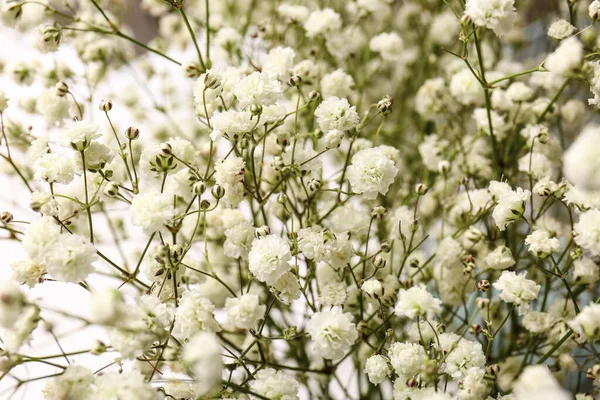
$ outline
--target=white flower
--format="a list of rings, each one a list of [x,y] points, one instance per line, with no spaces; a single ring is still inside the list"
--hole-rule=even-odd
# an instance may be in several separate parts
[[[416,94],[415,99],[415,109],[423,118],[434,119],[442,112],[446,105],[445,99],[444,98],[448,91],[445,84],[444,79],[440,77],[432,78],[425,81]]]
[[[355,325],[352,321],[353,317],[350,313],[343,313],[340,307],[336,306],[331,309],[332,310],[314,313],[309,322],[308,328],[313,344],[314,351],[326,359],[340,359],[347,351],[351,350],[352,346],[358,337],[358,333]]]
[[[213,312],[215,307],[213,303],[204,296],[200,287],[196,286],[184,292],[177,308],[175,318],[175,332],[177,332],[184,338],[191,338],[193,334],[199,331],[209,331],[216,332],[220,331],[220,327],[214,318]]]
[[[548,36],[555,39],[560,40],[564,39],[574,34],[578,29],[572,25],[567,21],[563,19],[559,19],[550,26],[548,30]]]
[[[457,396],[459,400],[478,400],[484,398],[487,390],[487,384],[484,378],[486,371],[484,368],[471,368],[466,373],[463,379],[461,379]]]
[[[244,172],[245,162],[242,158],[234,156],[230,156],[215,163],[215,172],[214,176],[215,180],[218,185],[224,186],[237,183],[243,180]]]
[[[518,161],[518,167],[519,171],[524,172],[530,175],[534,178],[539,179],[549,177],[553,174],[553,166],[551,161],[544,154],[537,152],[533,152],[532,154],[528,154],[522,157]]]
[[[600,140],[600,127],[596,125],[587,125],[577,136],[575,140],[565,152],[563,156],[563,170],[566,178],[575,186],[582,189],[596,190],[600,189],[600,160],[596,147]]]
[[[528,312],[523,318],[522,322],[524,327],[529,331],[533,333],[543,333],[548,331],[552,326],[555,321],[554,317],[550,313],[538,312],[532,311],[534,312]]]
[[[366,235],[370,219],[367,212],[361,209],[351,202],[348,202],[337,208],[332,212],[327,224],[330,229],[337,233],[348,232],[359,237]]]
[[[301,290],[299,282],[297,277],[293,273],[288,271],[278,278],[272,285],[273,293],[277,296],[278,300],[285,304],[290,304],[293,300],[297,300],[301,294]]]
[[[413,343],[407,343],[397,342],[390,345],[388,352],[392,366],[398,375],[403,376],[412,377],[420,372],[428,358],[424,348],[421,345]]]
[[[512,190],[499,195],[498,202],[494,209],[492,215],[497,226],[501,231],[505,230],[506,226],[517,220],[522,216],[525,207],[525,203],[529,198],[531,194],[528,190],[524,190],[519,187],[514,191]]]
[[[575,332],[593,342],[599,338],[600,338],[600,304],[592,303],[582,309],[580,313],[575,316],[568,324]]]
[[[526,237],[525,242],[529,247],[529,251],[533,253],[537,257],[544,258],[560,250],[560,241],[556,238],[552,238],[547,230],[543,229],[537,229],[530,234]]]
[[[69,116],[70,103],[67,97],[61,97],[56,94],[56,90],[53,88],[47,88],[42,91],[39,97],[37,97],[36,106],[37,110],[42,114],[48,123],[54,124],[63,120]]]
[[[336,129],[328,131],[323,138],[323,141],[327,149],[332,149],[339,148],[343,140],[344,136],[344,132]]]
[[[482,345],[478,342],[467,340],[455,334],[449,333],[444,333],[439,335],[439,340],[443,351],[447,353],[445,365],[442,370],[456,379],[462,379],[468,371],[473,368],[484,368],[486,364],[486,357],[483,351]]]
[[[201,395],[209,392],[217,387],[221,385],[221,377],[223,365],[223,360],[221,354],[221,347],[214,332],[198,332],[184,345],[182,359],[185,365],[193,372],[195,380],[194,385],[196,389],[196,395]]]
[[[326,132],[335,129],[343,131],[346,131],[356,127],[359,123],[359,118],[355,106],[351,106],[346,98],[338,98],[333,96],[324,100],[317,108],[314,114],[321,131]]]
[[[533,97],[534,91],[530,88],[523,82],[513,82],[510,86],[506,91],[506,95],[508,99],[509,99],[513,102],[518,103],[528,101]]]
[[[512,271],[503,271],[500,277],[493,285],[497,290],[501,291],[499,298],[508,303],[512,303],[518,307],[520,316],[529,310],[530,305],[529,303],[537,298],[541,287],[531,280],[525,278],[527,274],[526,272],[519,275]]]
[[[466,0],[465,15],[471,19],[477,26],[484,26],[492,30],[498,35],[508,32],[516,15],[514,5],[514,0]]]
[[[381,383],[389,376],[392,371],[391,367],[385,358],[381,355],[376,354],[368,358],[365,364],[364,372],[368,375],[369,380],[372,384],[377,385]]]
[[[548,57],[544,63],[544,67],[550,72],[559,76],[566,77],[581,65],[583,57],[583,44],[575,37],[569,37],[561,42],[558,48],[552,53]]]
[[[101,134],[97,125],[83,121],[76,121],[69,124],[65,129],[61,129],[54,138],[55,142],[61,146],[73,148],[77,147],[77,150],[81,150],[88,147],[91,142],[101,136]]]
[[[242,108],[252,105],[268,106],[274,104],[281,99],[282,91],[281,83],[271,75],[265,72],[254,72],[238,82],[233,89],[234,94]]]
[[[282,80],[288,78],[294,64],[295,53],[293,49],[288,47],[275,47],[269,51],[263,63],[262,71],[272,75]]]
[[[354,80],[351,75],[350,75],[340,68],[328,74],[324,75],[320,82],[321,88],[321,93],[324,98],[326,98],[335,96],[343,98],[352,95],[354,84],[355,86]]]
[[[155,390],[153,386],[146,382],[145,377],[137,370],[122,373],[114,372],[109,372],[98,376],[95,380],[96,391],[91,394],[90,400],[123,399],[133,399],[156,400],[164,398],[159,391]]]
[[[270,399],[277,400],[299,400],[298,396],[299,384],[293,377],[281,371],[277,371],[272,368],[267,368],[261,370],[254,375],[255,379],[250,382],[250,387],[253,392]]]
[[[173,196],[166,193],[161,193],[155,190],[149,190],[135,196],[129,208],[129,212],[131,221],[134,225],[142,227],[147,234],[151,234],[162,229],[165,223],[174,217],[175,213],[173,206]]]
[[[331,232],[323,230],[317,227],[301,229],[298,233],[298,248],[306,257],[317,262],[324,262],[328,264],[336,270],[344,267],[349,261],[352,254],[352,246],[348,239],[347,233],[341,233],[336,235]]]
[[[232,52],[238,48],[239,48],[242,42],[243,38],[238,30],[229,26],[223,26],[217,33],[214,38],[215,46],[219,47],[229,52]]]
[[[257,123],[257,117],[253,117],[250,111],[243,111],[227,110],[216,114],[211,117],[211,123],[213,130],[211,133],[211,140],[217,140],[220,136],[225,134],[234,139],[240,138],[243,134],[250,132]]]
[[[510,248],[504,246],[500,246],[486,256],[485,261],[486,267],[498,270],[503,270],[511,267],[516,263],[512,255]]]
[[[52,277],[59,280],[76,283],[86,279],[94,270],[92,263],[97,259],[95,247],[80,235],[64,233],[58,236],[57,240],[53,243],[52,247],[44,257],[46,264],[46,268]]]
[[[36,159],[33,165],[35,179],[42,180],[51,183],[69,184],[73,180],[76,167],[76,161],[73,159],[57,153],[47,153]]]
[[[338,282],[334,281],[326,284],[321,287],[318,299],[321,304],[327,306],[333,306],[342,305],[346,301],[347,295],[347,290],[346,286],[344,282]]]
[[[595,20],[599,18],[600,14],[600,1],[596,0],[595,0],[590,3],[590,4],[588,8],[588,15],[590,19]]]
[[[304,23],[304,27],[307,37],[311,38],[320,35],[324,35],[335,32],[340,30],[342,26],[342,21],[340,15],[330,8],[326,8],[312,11]]]
[[[383,293],[383,287],[380,281],[376,279],[372,278],[367,280],[362,284],[361,289],[367,294],[376,298],[382,295]]]
[[[34,286],[43,279],[43,276],[47,273],[45,263],[40,260],[27,258],[15,261],[10,265],[13,271],[13,279],[20,284],[25,284],[30,287]]]
[[[249,255],[249,269],[259,281],[272,285],[284,274],[292,267],[289,263],[292,257],[290,251],[290,247],[288,243],[277,235],[273,234],[260,238],[254,240]]]
[[[547,366],[543,365],[530,365],[524,368],[522,373],[516,381],[513,389],[516,396],[516,400],[540,400],[544,399],[551,400],[569,400],[573,397],[561,387],[549,370]]]
[[[223,248],[224,254],[229,257],[236,258],[242,257],[243,259],[247,259],[254,236],[254,229],[251,223],[244,220],[244,221],[225,230],[224,234],[226,238]]]
[[[277,10],[281,17],[287,18],[295,22],[302,23],[307,19],[311,11],[306,7],[302,5],[293,4],[285,3],[280,3]]]
[[[370,148],[359,151],[352,157],[352,161],[347,172],[349,181],[352,186],[353,193],[362,193],[364,197],[371,200],[376,198],[378,193],[385,195],[388,191],[389,187],[394,181],[398,170],[391,159],[382,152],[381,148]]]
[[[596,283],[599,279],[599,268],[597,264],[591,259],[586,257],[582,257],[574,261],[574,265],[573,276],[574,281],[580,284],[592,284]]]
[[[491,118],[491,123],[494,134],[500,137],[504,137],[506,132],[509,127],[504,117],[493,110],[490,111],[490,116],[488,117],[487,109],[483,108],[478,108],[473,111],[473,118],[475,122],[478,129],[486,134],[486,135],[490,135],[490,120]]]
[[[575,243],[595,256],[600,256],[600,210],[592,209],[581,214],[578,221],[574,226],[574,237]]]
[[[418,316],[425,316],[429,319],[434,318],[437,314],[441,312],[441,300],[435,297],[428,291],[424,285],[420,285],[405,289],[401,289],[398,295],[398,301],[395,307],[395,313],[400,316],[405,316],[412,319],[416,318]]]
[[[452,76],[450,83],[450,92],[462,105],[473,105],[482,104],[484,97],[484,93],[480,83],[472,72],[468,69],[463,69]]]
[[[404,47],[403,39],[395,32],[390,32],[388,33],[384,32],[372,38],[369,43],[369,47],[371,51],[379,53],[384,60],[389,61],[394,61],[400,58]]]
[[[225,307],[228,317],[228,321],[235,327],[241,329],[252,329],[256,328],[257,323],[264,315],[266,309],[266,305],[260,305],[258,296],[254,294],[245,294],[238,298],[227,298]]]
[[[93,372],[84,367],[77,365],[69,365],[62,374],[48,381],[42,391],[46,400],[51,400],[79,399],[84,400],[89,399],[89,395],[92,391],[92,385],[94,378]]]

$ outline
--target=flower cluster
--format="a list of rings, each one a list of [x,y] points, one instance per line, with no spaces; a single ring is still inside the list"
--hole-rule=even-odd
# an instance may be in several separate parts
[[[322,399],[471,400],[591,399],[600,397],[600,149],[600,128],[594,120],[600,106],[600,1],[430,0],[260,0],[39,0],[0,0],[0,33],[3,49],[15,43],[28,51],[0,51],[0,181],[3,186],[0,234],[7,259],[0,286],[0,393],[51,400],[150,399]]]

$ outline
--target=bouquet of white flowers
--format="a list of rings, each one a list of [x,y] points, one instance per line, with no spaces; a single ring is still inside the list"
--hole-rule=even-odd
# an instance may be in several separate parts
[[[593,399],[600,394],[600,126],[593,123],[600,104],[600,1],[476,0],[141,0],[0,0],[0,158],[2,248],[10,254],[0,285],[0,389],[3,396],[53,400],[256,399],[533,400]],[[8,50],[15,41],[24,53]]]

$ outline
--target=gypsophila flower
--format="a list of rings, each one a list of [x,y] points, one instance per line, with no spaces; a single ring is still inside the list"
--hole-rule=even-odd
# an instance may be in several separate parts
[[[551,25],[548,30],[548,36],[555,39],[560,40],[564,39],[570,36],[576,32],[577,28],[572,25],[564,19],[560,19]]]
[[[600,304],[592,303],[582,309],[581,312],[568,322],[569,326],[577,333],[586,339],[592,342],[596,340],[600,337]]]
[[[291,268],[289,262],[292,258],[289,245],[286,241],[275,235],[268,235],[268,236],[254,240],[249,255],[249,269],[259,281],[272,285],[286,272]]]
[[[531,194],[528,190],[524,190],[519,187],[515,191],[511,190],[501,194],[498,198],[498,202],[493,211],[493,217],[497,227],[502,231],[506,230],[506,226],[512,223],[516,220],[520,218],[524,211],[525,203],[529,198]]]
[[[254,294],[245,294],[239,298],[228,298],[225,306],[230,324],[240,329],[251,329],[255,328],[259,319],[263,318],[266,309],[266,305],[260,305],[258,296]]]
[[[549,398],[555,400],[567,400],[572,397],[565,391],[561,387],[552,374],[545,365],[527,366],[514,384],[514,390],[517,400],[524,399],[538,399]]]
[[[343,131],[346,131],[356,127],[360,121],[355,106],[350,106],[348,100],[344,98],[341,99],[334,96],[332,96],[321,103],[315,111],[315,116],[320,129],[325,132],[335,129]]]
[[[406,289],[401,289],[398,295],[398,301],[395,307],[396,314],[400,316],[405,316],[411,319],[413,319],[418,316],[424,316],[429,319],[434,318],[437,314],[441,312],[441,300],[435,297],[427,290],[425,286],[421,285]]]
[[[368,358],[365,364],[364,370],[368,377],[370,382],[376,385],[381,383],[389,376],[392,371],[391,367],[385,358],[381,355],[376,354]]]
[[[514,0],[495,0],[491,1],[481,0],[467,0],[466,4],[465,13],[477,26],[484,26],[493,30],[496,34],[500,35],[506,32],[510,29],[515,16]]]
[[[549,55],[544,64],[544,67],[552,73],[561,76],[566,76],[580,66],[583,56],[583,44],[575,37],[569,37],[561,42],[558,48],[553,53]]]
[[[47,383],[43,389],[44,398],[48,400],[79,399],[83,400],[88,399],[92,388],[92,384],[94,380],[94,376],[92,372],[86,368],[78,365],[71,365],[66,368],[62,374],[54,378]]]
[[[393,183],[398,171],[394,162],[382,152],[380,148],[363,149],[352,157],[352,162],[348,169],[348,179],[352,186],[352,190],[357,193],[362,193],[365,198],[370,199],[375,199],[378,193],[384,195],[388,192],[389,186]]]
[[[298,390],[299,386],[297,381],[290,376],[281,371],[277,371],[271,368],[267,368],[258,372],[255,376],[255,378],[250,384],[251,389],[256,393],[267,398],[275,400],[298,400]]]
[[[593,284],[600,279],[600,273],[598,265],[591,259],[586,257],[584,257],[574,261],[573,266],[573,278],[575,282],[582,284]]]
[[[213,312],[215,308],[214,304],[208,299],[204,297],[200,287],[194,287],[184,292],[181,299],[179,306],[176,313],[176,318],[175,331],[185,338],[189,338],[195,333],[199,331],[211,331],[215,332],[220,331],[220,327],[214,318]]]
[[[383,287],[381,283],[381,282],[376,279],[369,279],[362,284],[361,289],[368,295],[377,298],[382,295],[383,295]]]
[[[551,237],[549,232],[543,229],[537,229],[525,238],[525,242],[529,247],[529,251],[533,253],[537,257],[544,258],[560,250],[560,243],[558,239]]]
[[[358,337],[358,333],[355,325],[352,321],[352,315],[348,313],[343,313],[341,308],[337,306],[328,311],[318,312],[311,317],[308,328],[313,344],[314,350],[325,359],[340,359],[345,353],[354,343]]]
[[[83,237],[76,234],[61,234],[52,245],[52,249],[45,256],[46,269],[54,279],[77,283],[86,279],[94,270],[92,263],[97,259],[96,248]]]
[[[532,281],[525,278],[527,274],[525,273],[517,275],[514,271],[503,271],[499,279],[493,284],[494,288],[500,291],[500,299],[508,303],[512,303],[518,307],[519,313],[521,315],[528,311],[530,305],[529,303],[537,298],[541,286]]]
[[[134,225],[142,227],[144,231],[150,234],[162,229],[165,223],[169,220],[174,217],[175,213],[172,196],[165,193],[149,190],[134,197],[129,209],[131,220]]]
[[[281,84],[268,73],[264,72],[254,72],[238,82],[233,89],[233,93],[242,107],[244,108],[250,105],[268,106],[273,104],[281,97],[282,91]]]
[[[183,361],[188,368],[192,370],[197,380],[194,384],[197,395],[206,394],[220,385],[221,379],[221,371],[223,364],[223,360],[220,352],[220,348],[216,335],[211,332],[200,332],[195,334],[183,348]]]
[[[574,226],[574,239],[576,244],[580,246],[585,250],[589,251],[592,255],[596,256],[600,255],[600,226],[598,225],[600,222],[600,210],[592,209],[581,214],[578,222]]]
[[[486,256],[485,261],[486,266],[493,269],[499,270],[503,270],[512,267],[516,263],[514,259],[511,251],[509,247],[504,246],[500,246]]]
[[[314,37],[320,35],[324,35],[332,33],[341,29],[342,23],[340,15],[330,8],[325,8],[311,12],[307,19],[305,20],[303,25],[308,37]]]
[[[388,352],[391,364],[398,375],[410,377],[419,373],[422,369],[423,364],[427,360],[427,356],[425,350],[422,345],[411,343],[405,343],[397,342],[390,345]]]

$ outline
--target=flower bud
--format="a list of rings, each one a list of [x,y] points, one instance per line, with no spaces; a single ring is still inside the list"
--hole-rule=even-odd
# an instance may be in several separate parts
[[[489,281],[487,280],[480,280],[477,285],[477,289],[482,292],[485,292],[490,289],[491,285]]]
[[[298,75],[294,75],[290,77],[288,81],[288,85],[292,87],[296,87],[300,85],[302,82],[302,78]]]
[[[445,160],[440,160],[442,161],[439,161],[437,166],[438,172],[444,175],[446,175],[450,170],[451,166],[449,161]]]
[[[586,373],[587,378],[591,380],[596,380],[596,379],[600,373],[600,364],[595,364],[595,365],[589,368]]]
[[[392,247],[389,241],[387,240],[383,240],[380,244],[380,248],[383,253],[388,253],[390,252]]]
[[[111,100],[103,100],[100,102],[99,109],[102,111],[106,113],[112,110],[112,107],[113,105]]]
[[[319,100],[321,96],[319,92],[312,90],[309,94],[309,102],[315,102]]]
[[[222,186],[218,185],[214,185],[211,191],[212,196],[216,199],[218,200],[222,198],[225,194],[225,190]]]
[[[201,210],[205,210],[209,209],[211,205],[210,201],[203,199],[200,204],[200,208]]]
[[[469,329],[469,332],[474,336],[475,336],[479,335],[482,331],[483,330],[480,324],[472,324]]]
[[[111,182],[107,184],[104,190],[104,194],[108,197],[112,197],[111,198],[115,197],[119,193],[119,189],[118,185],[112,182]]]
[[[383,218],[387,213],[387,209],[381,206],[376,206],[372,209],[371,214],[371,216],[374,218],[378,218],[376,219]]]
[[[65,82],[61,81],[60,81],[55,85],[55,89],[57,96],[62,97],[63,97],[69,92],[69,88],[67,84]]]
[[[549,139],[549,135],[547,127],[542,127],[539,132],[537,138],[538,136],[538,139],[541,144],[545,144],[547,143]]]
[[[392,98],[386,95],[377,103],[377,107],[381,114],[385,116],[390,114],[392,110],[393,100]]]
[[[418,381],[414,378],[409,378],[406,382],[406,386],[409,388],[414,388],[418,386]]]
[[[100,355],[104,353],[106,351],[107,347],[102,341],[96,340],[95,340],[92,345],[90,351],[90,353],[96,355]]]
[[[256,104],[252,104],[250,107],[250,111],[252,115],[256,116],[261,114],[263,109],[262,105]]]
[[[500,370],[500,368],[498,364],[492,364],[486,367],[486,372],[491,376],[497,376]]]
[[[282,193],[278,195],[276,199],[277,203],[282,205],[288,202],[288,197],[286,194]]]
[[[125,132],[125,136],[130,140],[135,140],[139,138],[139,129],[132,126],[130,127],[128,127]]]
[[[476,304],[477,308],[482,309],[484,309],[488,307],[490,303],[490,300],[487,298],[482,297],[478,297],[477,299],[476,297]]]
[[[204,78],[204,83],[206,88],[211,89],[213,90],[218,88],[221,84],[222,82],[221,77],[217,74],[213,72],[207,72]]]
[[[316,179],[311,179],[308,183],[307,185],[309,190],[312,192],[316,192],[317,191],[321,188],[322,184],[322,183],[320,180]]]
[[[0,214],[0,219],[4,224],[8,224],[12,222],[13,218],[13,214],[9,212],[5,211]]]
[[[193,191],[196,196],[201,196],[206,190],[206,185],[203,181],[199,181],[199,182],[194,183],[192,187]]]
[[[186,77],[193,79],[197,78],[201,75],[201,71],[199,65],[195,63],[192,62],[188,62],[183,64],[182,68]]]
[[[382,257],[379,255],[375,255],[377,256],[374,256],[372,261],[375,268],[378,269],[384,268],[386,264],[386,260]]]
[[[160,145],[159,156],[164,158],[168,158],[172,157],[172,146],[168,143],[165,142]]]
[[[427,185],[420,183],[415,186],[415,193],[416,191],[417,195],[422,196],[426,194],[428,190],[428,189]]]
[[[270,234],[271,232],[271,231],[270,227],[265,225],[266,226],[263,226],[256,228],[254,234],[256,238],[259,238],[264,237]]]
[[[183,254],[184,250],[182,246],[180,245],[175,244],[170,246],[169,251],[170,256],[173,261],[178,262],[181,258]]]

